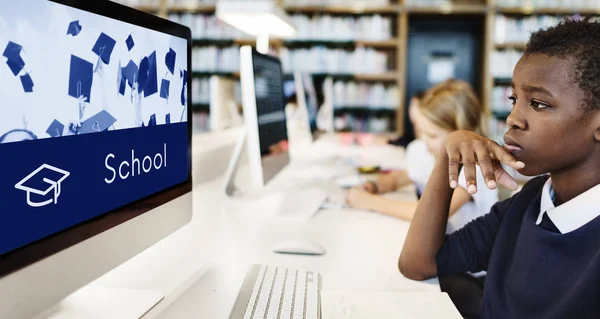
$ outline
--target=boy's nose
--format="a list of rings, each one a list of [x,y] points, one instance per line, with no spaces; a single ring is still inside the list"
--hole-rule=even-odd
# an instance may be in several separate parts
[[[512,110],[508,117],[506,122],[509,127],[513,129],[527,130],[527,122],[524,115],[518,106],[515,105]]]

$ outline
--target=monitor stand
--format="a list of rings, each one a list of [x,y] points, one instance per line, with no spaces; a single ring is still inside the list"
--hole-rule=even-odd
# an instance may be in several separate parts
[[[36,319],[81,318],[90,318],[94,319],[109,318],[138,319],[141,318],[159,303],[164,298],[163,294],[155,291],[134,289],[116,288],[108,288],[88,285],[75,292],[53,307],[34,318]]]
[[[300,187],[300,189],[289,192],[278,192],[278,193],[259,196],[253,202],[259,206],[254,209],[259,210],[268,215],[285,219],[299,221],[306,221],[319,211],[328,198],[328,193],[316,187]],[[234,185],[239,168],[241,159],[246,142],[246,132],[245,129],[237,141],[227,170],[225,176],[223,187],[224,193],[229,197],[244,197],[248,199],[249,195]]]

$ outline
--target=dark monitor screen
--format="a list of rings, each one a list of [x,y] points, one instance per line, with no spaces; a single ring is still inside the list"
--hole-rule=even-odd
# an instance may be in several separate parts
[[[190,114],[188,105],[191,38],[190,29],[108,1],[60,0],[20,0],[4,6],[0,12],[0,50],[3,58],[0,65],[0,192],[2,199],[0,210],[0,276],[57,252],[139,215],[191,190],[191,145]]]
[[[285,112],[285,106],[281,65],[278,59],[253,51],[253,69],[254,73],[255,89],[260,147],[262,156],[279,154],[283,152],[287,152],[287,141],[288,139]]]

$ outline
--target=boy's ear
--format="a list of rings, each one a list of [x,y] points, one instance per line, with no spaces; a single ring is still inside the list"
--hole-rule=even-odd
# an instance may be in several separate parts
[[[595,111],[589,116],[592,116],[591,122],[593,126],[592,126],[594,129],[594,141],[597,141],[595,142],[600,143],[600,112]]]

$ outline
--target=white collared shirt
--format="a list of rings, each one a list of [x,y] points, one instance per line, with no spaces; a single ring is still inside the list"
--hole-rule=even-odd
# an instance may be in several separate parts
[[[600,215],[600,208],[595,204],[600,198],[600,184],[595,186],[583,193],[557,207],[554,204],[555,194],[550,177],[543,187],[540,206],[540,212],[536,222],[536,226],[541,224],[545,212],[561,234],[565,234],[575,230],[581,227]]]

